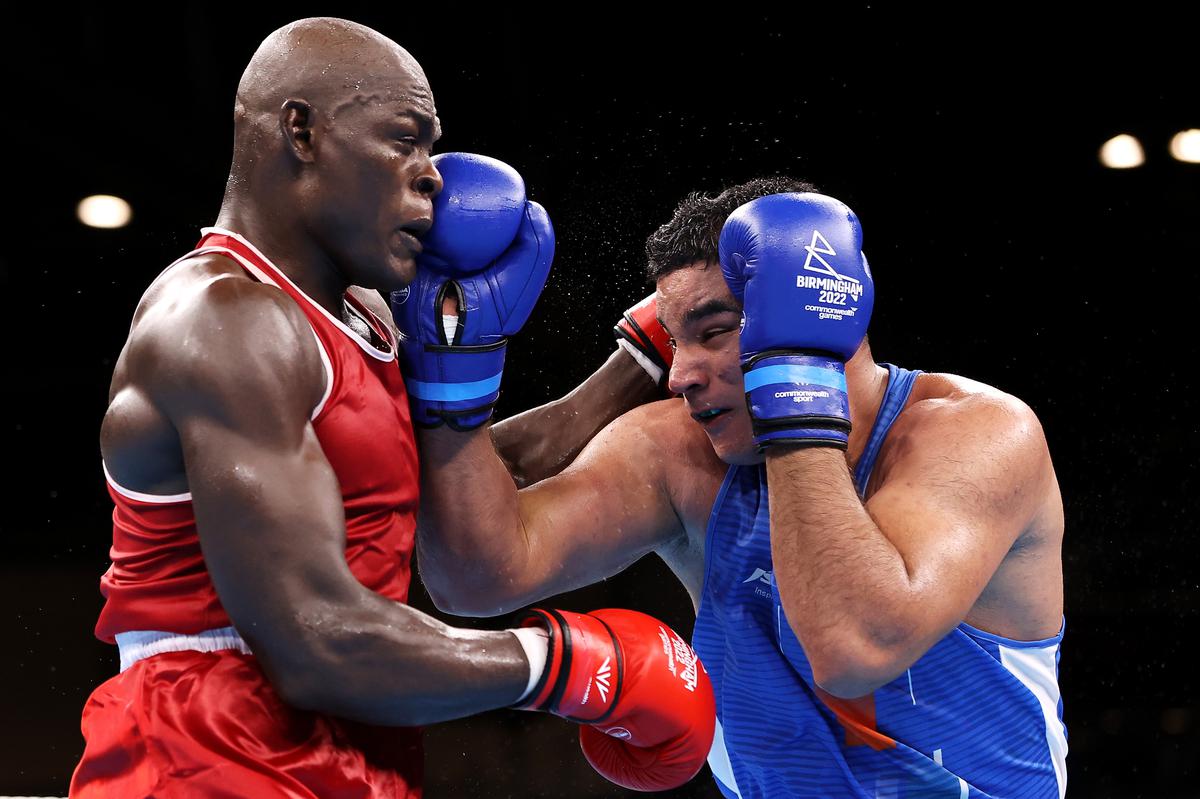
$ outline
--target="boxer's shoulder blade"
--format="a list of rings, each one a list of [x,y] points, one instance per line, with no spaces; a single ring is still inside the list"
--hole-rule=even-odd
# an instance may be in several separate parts
[[[183,473],[179,450],[180,424],[198,417],[210,417],[225,424],[269,427],[293,419],[305,421],[323,394],[326,380],[310,324],[297,304],[279,289],[248,279],[234,263],[233,270],[225,268],[228,259],[196,258],[194,263],[182,263],[161,278],[143,299],[114,374],[110,403],[102,428],[102,447],[107,463],[138,462],[143,456],[152,471]],[[136,474],[133,483],[162,482],[170,474]],[[123,475],[112,469],[119,483]]]

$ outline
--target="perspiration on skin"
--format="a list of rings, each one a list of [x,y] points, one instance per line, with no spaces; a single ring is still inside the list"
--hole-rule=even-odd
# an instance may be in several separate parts
[[[921,373],[882,447],[863,501],[859,499],[848,470],[861,458],[888,385],[888,370],[875,362],[865,339],[845,366],[852,425],[848,452],[802,450],[764,457],[755,452],[739,362],[740,309],[722,278],[714,255],[696,250],[656,274],[659,317],[676,347],[668,387],[683,397],[632,410],[601,432],[563,473],[518,492],[503,474],[485,438],[422,431],[428,524],[423,533],[439,556],[424,577],[437,604],[450,612],[489,615],[608,577],[649,551],[660,553],[698,602],[703,584],[706,529],[727,465],[765,463],[770,477],[770,533],[777,558],[774,582],[793,630],[809,654],[817,683],[836,696],[860,696],[894,679],[960,622],[1021,642],[1053,638],[1062,622],[1062,503],[1044,435],[1029,406],[997,389],[954,375]],[[690,232],[697,240],[713,229],[710,220],[695,216]],[[696,244],[685,235],[678,236],[679,250]],[[456,477],[466,471],[474,476],[465,488]],[[838,618],[835,636],[823,621]],[[453,469],[442,468],[453,452]]]
[[[188,703],[183,684],[172,687],[180,727],[167,733],[184,758],[220,758],[224,769],[196,769],[188,784],[203,792],[202,779],[228,780],[236,770],[254,784],[291,780],[297,768],[318,793],[360,792],[364,785],[391,796],[419,789],[420,755],[414,726],[512,705],[531,680],[531,663],[511,631],[456,630],[403,604],[415,521],[417,474],[406,392],[394,359],[397,333],[379,291],[409,283],[442,181],[430,158],[439,130],[432,94],[418,64],[397,44],[359,25],[336,19],[309,19],[272,33],[256,54],[239,87],[234,160],[217,224],[203,239],[217,251],[184,256],[156,279],[142,298],[114,373],[101,435],[101,452],[122,505],[120,566],[129,594],[110,593],[105,636],[156,629],[213,642],[245,638],[243,647],[148,656],[96,689],[82,722],[88,744],[71,795],[127,794],[175,769],[171,758],[136,758],[159,728],[130,731],[111,715],[130,704],[123,697],[155,698],[153,670],[199,661],[237,675]],[[599,429],[644,395],[624,387],[647,382],[638,365],[613,358],[574,395],[495,429],[509,460],[526,480],[554,473]],[[246,764],[221,752],[245,751],[243,722],[262,722],[259,752],[306,752],[336,738],[345,757],[320,773],[285,757]],[[388,727],[371,738],[387,755],[361,758],[341,726],[345,719]],[[232,726],[244,737],[207,750],[188,741],[217,741]],[[155,553],[137,550],[148,529],[157,533]],[[129,767],[113,775],[114,758]]]

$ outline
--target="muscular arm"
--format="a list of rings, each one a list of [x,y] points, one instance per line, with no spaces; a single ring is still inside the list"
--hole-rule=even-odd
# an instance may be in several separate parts
[[[436,604],[444,610],[464,615],[495,615],[545,596],[583,586],[616,573],[645,554],[684,537],[684,528],[675,510],[683,500],[669,478],[668,463],[678,457],[678,425],[687,421],[675,399],[631,410],[604,429],[563,473],[518,491],[484,429],[461,434],[444,428],[421,431],[422,471],[422,515],[419,543],[422,577]]]
[[[558,473],[576,458],[585,445],[607,425],[626,411],[659,398],[662,394],[641,366],[624,350],[618,348],[600,368],[564,397],[529,410],[493,425],[491,431],[493,445],[518,487],[525,487]],[[352,291],[398,334],[386,303],[377,292],[353,286]]]
[[[135,379],[178,431],[203,553],[221,602],[285,700],[297,706],[373,723],[413,725],[457,717],[515,702],[525,687],[529,669],[518,643],[508,632],[462,632],[366,589],[356,580],[346,564],[344,512],[338,482],[317,441],[309,417],[324,388],[325,378],[310,328],[297,307],[274,289],[239,279],[218,279],[208,284],[194,303],[172,309],[169,320],[148,320],[132,358]]]
[[[1018,537],[1031,522],[1053,479],[1041,428],[1029,408],[1011,398],[971,398],[954,407],[930,410],[915,406],[905,414],[921,415],[901,443],[902,453],[865,507],[856,494],[843,452],[825,448],[772,451],[767,458],[772,548],[776,583],[787,618],[811,662],[815,681],[838,697],[862,696],[895,678],[965,617]]]
[[[493,445],[519,487],[525,487],[558,473],[576,458],[587,443],[612,421],[627,411],[661,397],[661,393],[645,372],[628,353],[618,348],[600,368],[566,396],[507,419],[490,427]]]

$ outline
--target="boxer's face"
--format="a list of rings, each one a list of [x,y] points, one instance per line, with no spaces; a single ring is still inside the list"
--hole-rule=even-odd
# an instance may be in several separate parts
[[[318,193],[317,233],[349,283],[385,290],[401,289],[415,277],[415,257],[421,247],[418,239],[432,225],[432,200],[442,188],[442,179],[431,161],[432,148],[440,132],[432,95],[422,76],[405,73],[381,87],[367,88],[348,97],[328,115],[322,136],[314,148],[318,179],[311,189]]]
[[[674,356],[668,384],[671,391],[682,395],[692,418],[703,427],[718,457],[730,464],[746,464],[762,462],[753,444],[751,423],[745,401],[739,354],[741,308],[724,282],[719,265],[701,262],[667,273],[657,281],[657,314],[673,340]]]

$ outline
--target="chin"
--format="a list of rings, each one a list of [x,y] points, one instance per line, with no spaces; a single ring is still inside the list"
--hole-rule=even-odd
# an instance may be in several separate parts
[[[415,280],[417,271],[417,266],[414,259],[410,258],[401,262],[399,267],[396,271],[396,285],[392,286],[393,290],[398,290],[408,286]]]
[[[741,466],[754,465],[764,462],[764,456],[758,453],[755,444],[751,438],[735,442],[723,442],[713,441],[710,435],[710,442],[718,458],[727,464]]]
[[[415,258],[411,256],[399,257],[393,256],[387,260],[389,267],[386,272],[380,275],[378,280],[382,285],[375,287],[387,292],[396,291],[404,288],[412,283],[416,276],[417,268]]]

